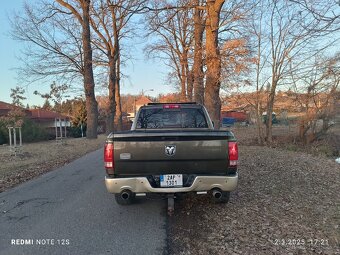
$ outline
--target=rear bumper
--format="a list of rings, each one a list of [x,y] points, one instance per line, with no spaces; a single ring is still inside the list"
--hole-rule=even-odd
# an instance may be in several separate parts
[[[218,188],[224,191],[232,191],[237,187],[238,179],[237,173],[235,176],[197,176],[190,187],[163,188],[155,188],[151,186],[148,180],[144,177],[122,178],[115,178],[105,177],[105,181],[106,187],[109,193],[119,193],[124,190],[129,190],[135,193],[146,193],[150,192],[157,193],[172,193],[185,192],[208,191],[214,188]]]

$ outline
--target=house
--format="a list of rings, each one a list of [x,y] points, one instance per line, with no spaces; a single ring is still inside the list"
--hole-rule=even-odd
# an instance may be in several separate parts
[[[52,111],[41,109],[26,109],[22,107],[16,106],[15,105],[0,101],[0,117],[3,116],[7,116],[11,110],[16,109],[23,111],[26,117],[27,118],[32,120],[40,125],[40,126],[48,128],[54,128],[56,124],[56,119],[62,119],[62,126],[70,126],[70,119],[68,116],[57,113]],[[58,120],[57,122],[57,126],[61,126]]]
[[[57,126],[60,133],[62,128],[64,134],[66,134],[66,127],[71,127],[70,119],[69,117],[58,113],[42,109],[27,109],[7,103],[0,101],[0,117],[5,117],[5,116],[9,117],[12,110],[18,110],[18,113],[15,112],[15,115],[19,115],[23,117],[32,121],[41,127],[46,130],[50,137],[55,137],[56,133],[56,128]]]
[[[46,128],[52,128],[59,127],[60,127],[61,124],[63,127],[69,127],[71,126],[70,119],[68,116],[62,114],[47,110],[41,109],[30,109],[31,115],[30,119],[39,124],[41,127]]]
[[[152,101],[147,97],[143,95],[144,96],[142,96],[137,100],[135,100],[134,105],[134,112],[132,112],[128,113],[128,119],[132,121],[133,121],[134,118],[136,113],[137,113],[140,108],[141,107],[150,103],[152,103]]]
[[[14,109],[19,109],[23,111],[27,117],[30,117],[32,114],[29,110],[18,106],[1,101],[0,102],[0,117],[3,116],[7,116],[10,111]]]
[[[148,103],[152,103],[152,102],[149,98],[145,96],[141,96],[136,102],[135,100],[135,105],[136,113],[140,108],[141,107],[148,104]]]
[[[233,111],[222,111],[221,114],[221,118],[233,118],[237,121],[235,122],[246,122],[248,119],[248,114],[246,112],[242,111],[235,111],[231,110]]]

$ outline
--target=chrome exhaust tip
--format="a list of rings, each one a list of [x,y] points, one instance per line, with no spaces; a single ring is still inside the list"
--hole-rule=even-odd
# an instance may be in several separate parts
[[[222,197],[222,192],[216,189],[214,189],[212,193],[213,197],[216,199],[221,199]]]
[[[131,191],[125,190],[127,191],[122,191],[120,195],[123,200],[128,200],[131,196]]]

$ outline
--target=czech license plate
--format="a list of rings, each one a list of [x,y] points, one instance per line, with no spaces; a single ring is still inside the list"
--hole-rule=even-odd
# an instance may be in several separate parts
[[[182,174],[170,174],[166,175],[160,175],[160,186],[163,187],[182,187],[183,185],[183,179]]]

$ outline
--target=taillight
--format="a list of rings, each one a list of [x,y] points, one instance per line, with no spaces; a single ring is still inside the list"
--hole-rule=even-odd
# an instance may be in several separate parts
[[[228,149],[229,155],[229,165],[234,167],[237,166],[238,162],[238,147],[237,142],[229,142],[228,145],[229,151]]]
[[[164,106],[163,104],[163,109],[180,109],[180,105],[176,104],[165,104]]]
[[[113,146],[113,143],[106,143],[104,149],[104,165],[108,174],[113,174],[114,164]]]

